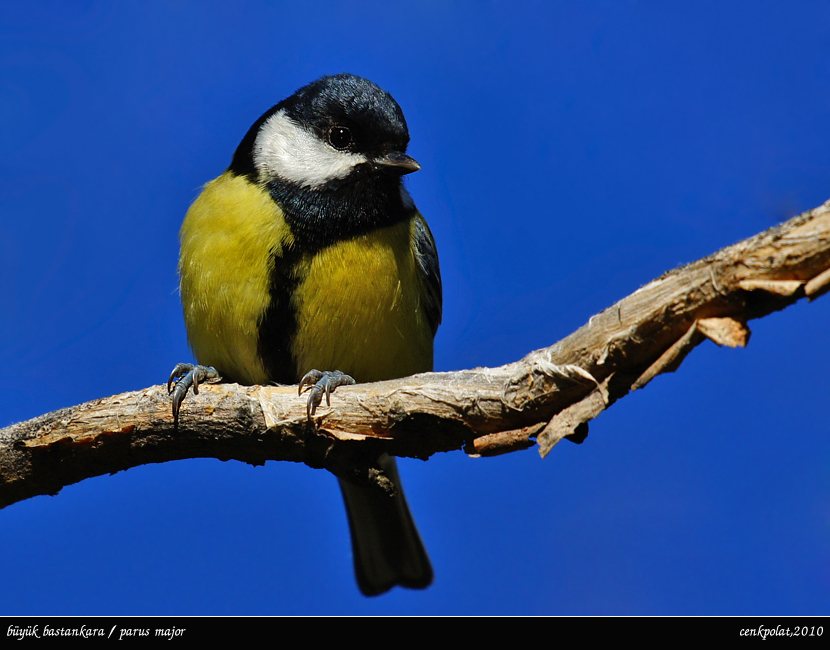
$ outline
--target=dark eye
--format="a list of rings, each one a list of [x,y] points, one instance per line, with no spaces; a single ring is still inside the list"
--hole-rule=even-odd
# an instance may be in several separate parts
[[[352,143],[352,135],[350,129],[344,126],[336,125],[330,128],[328,132],[328,141],[333,147],[339,150],[346,150]]]

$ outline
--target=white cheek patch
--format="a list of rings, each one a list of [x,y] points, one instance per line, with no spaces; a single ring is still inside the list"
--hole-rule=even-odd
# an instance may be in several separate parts
[[[329,181],[346,177],[356,165],[367,162],[367,158],[359,154],[337,151],[299,124],[291,119],[281,110],[268,119],[261,128],[254,143],[253,158],[255,167],[266,175],[279,177],[305,187],[313,188],[321,186]]]

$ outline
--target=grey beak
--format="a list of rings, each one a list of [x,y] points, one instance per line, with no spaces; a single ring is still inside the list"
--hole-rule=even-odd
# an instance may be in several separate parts
[[[374,165],[393,169],[401,174],[406,174],[417,171],[421,168],[418,162],[406,154],[398,151],[392,151],[382,156],[374,159]]]

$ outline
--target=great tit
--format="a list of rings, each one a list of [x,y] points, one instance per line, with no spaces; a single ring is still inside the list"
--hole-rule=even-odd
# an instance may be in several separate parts
[[[421,168],[406,152],[410,136],[402,110],[390,94],[370,81],[347,73],[319,78],[271,108],[254,123],[240,143],[226,172],[206,185],[188,211],[180,232],[180,287],[188,338],[199,366],[181,364],[172,372],[174,415],[191,384],[222,378],[247,385],[313,383],[308,405],[311,413],[324,394],[343,383],[385,380],[433,370],[433,338],[441,319],[442,293],[439,265],[434,239],[403,184],[402,176]],[[398,496],[340,481],[349,520],[357,582],[364,595],[378,595],[397,585],[423,589],[432,582],[433,571],[401,489],[394,459],[384,456],[376,462],[397,485]]]

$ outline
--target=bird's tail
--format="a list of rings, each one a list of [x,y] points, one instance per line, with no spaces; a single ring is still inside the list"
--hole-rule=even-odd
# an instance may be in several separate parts
[[[432,567],[404,496],[395,459],[385,454],[379,460],[380,467],[396,485],[398,494],[391,498],[375,488],[362,488],[340,480],[340,484],[346,506],[351,535],[356,577],[361,592],[367,596],[379,595],[398,585],[419,590],[428,587],[433,579]]]

